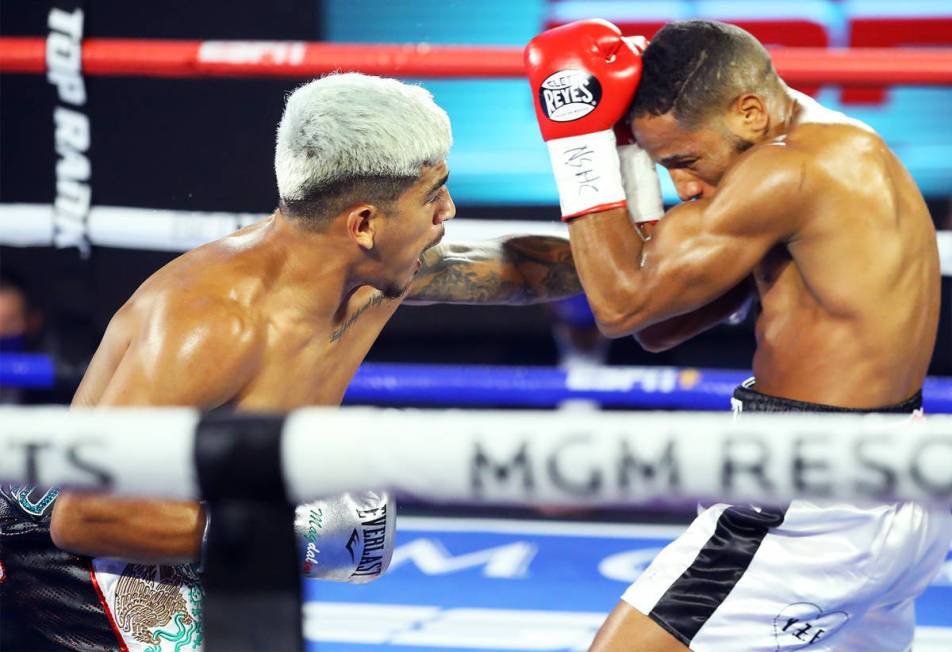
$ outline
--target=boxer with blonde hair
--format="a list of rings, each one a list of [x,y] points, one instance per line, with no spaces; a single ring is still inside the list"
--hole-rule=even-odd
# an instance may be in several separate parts
[[[447,187],[447,155],[452,141],[449,118],[422,87],[360,74],[339,74],[312,81],[290,94],[277,134],[275,165],[280,205],[271,217],[180,256],[148,278],[114,316],[74,398],[74,406],[189,406],[247,411],[285,411],[304,406],[339,404],[355,371],[387,322],[403,303],[529,304],[580,293],[567,240],[552,237],[518,236],[471,244],[439,244],[456,209]],[[16,518],[28,536],[21,536],[19,554],[4,542],[3,558],[12,578],[2,586],[17,614],[6,617],[20,646],[30,649],[141,649],[174,648],[181,640],[156,633],[201,620],[192,563],[198,561],[206,516],[197,502],[122,499],[103,495],[71,493],[31,496],[29,488],[18,488],[0,501],[0,517]],[[298,508],[297,527],[302,542],[302,570],[313,577],[365,582],[382,574],[392,553],[394,504],[385,492],[343,495]],[[149,629],[123,608],[134,586],[140,598],[162,591],[161,604],[171,605]],[[63,600],[46,600],[58,590]]]

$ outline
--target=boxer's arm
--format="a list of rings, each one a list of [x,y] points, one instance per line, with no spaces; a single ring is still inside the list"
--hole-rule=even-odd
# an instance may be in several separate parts
[[[751,298],[753,291],[750,281],[746,279],[722,296],[694,311],[668,319],[650,326],[634,334],[635,338],[644,349],[651,352],[661,352],[670,349],[723,322],[742,309]]]
[[[569,241],[559,237],[526,235],[469,244],[444,243],[428,251],[424,256],[424,267],[411,286],[406,300],[410,303],[529,304],[555,300],[579,294],[582,290],[573,262]]]
[[[222,307],[179,306],[168,315],[149,319],[142,331],[134,334],[129,346],[96,406],[181,406],[214,407],[232,399],[248,377],[257,360],[257,339],[253,330],[240,316]],[[82,555],[122,559],[131,562],[172,564],[192,562],[198,560],[205,523],[204,511],[199,502],[123,498],[84,492],[64,492],[55,501],[50,532],[55,546]]]
[[[194,501],[179,501],[121,498],[105,495],[69,492],[64,492],[55,500],[51,526],[51,537],[56,547],[69,552],[95,557],[115,558],[130,562],[149,564],[176,564],[198,562],[205,523],[205,515],[201,504]]]
[[[724,176],[714,197],[677,205],[661,220],[647,244],[637,235],[625,209],[616,209],[575,219],[569,224],[573,255],[585,291],[602,332],[609,337],[620,337],[638,332],[654,324],[697,310],[727,292],[749,275],[773,245],[791,240],[797,233],[811,195],[804,182],[806,162],[802,155],[780,146],[769,146],[751,150]]]

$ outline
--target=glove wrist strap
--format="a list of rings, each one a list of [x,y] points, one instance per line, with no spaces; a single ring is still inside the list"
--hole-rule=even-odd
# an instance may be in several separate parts
[[[660,183],[655,164],[644,150],[635,143],[617,146],[623,186],[627,199],[627,207],[633,222],[637,224],[655,222],[663,216],[664,212]]]
[[[563,222],[587,214],[625,206],[625,192],[622,182],[618,151],[613,129],[593,133],[551,140],[547,144],[558,190]]]

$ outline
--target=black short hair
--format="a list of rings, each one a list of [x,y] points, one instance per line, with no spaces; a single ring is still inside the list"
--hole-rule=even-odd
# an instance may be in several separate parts
[[[325,184],[302,199],[280,201],[280,208],[287,217],[298,220],[307,227],[319,231],[328,225],[333,217],[350,206],[362,202],[370,203],[389,211],[396,200],[418,181],[419,177],[361,176],[342,179]]]
[[[691,20],[670,23],[658,31],[643,54],[643,72],[632,107],[632,117],[641,117],[647,115],[660,116],[672,111],[675,118],[686,128],[695,128],[714,112],[726,110],[732,101],[745,92],[766,92],[775,88],[779,81],[767,51],[752,35],[737,26],[707,20]]]

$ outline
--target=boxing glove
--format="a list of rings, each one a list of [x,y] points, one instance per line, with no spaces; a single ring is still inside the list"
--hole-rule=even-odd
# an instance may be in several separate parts
[[[645,240],[650,239],[650,229],[660,219],[664,212],[660,183],[655,164],[644,150],[637,145],[632,132],[628,114],[615,124],[617,149],[619,157],[622,181],[626,196],[628,212],[640,237]],[[643,35],[623,38],[640,57],[649,43]]]
[[[309,578],[357,583],[365,583],[378,578],[387,570],[393,553],[395,532],[396,504],[392,496],[384,491],[364,491],[343,494],[299,505],[296,509],[294,526],[302,556],[302,573]]]
[[[613,128],[626,114],[640,79],[641,60],[632,43],[624,39],[616,26],[604,20],[593,19],[574,22],[542,33],[530,41],[524,52],[526,70],[533,93],[535,109],[541,133],[547,145],[559,194],[563,220],[623,206],[626,201]]]

